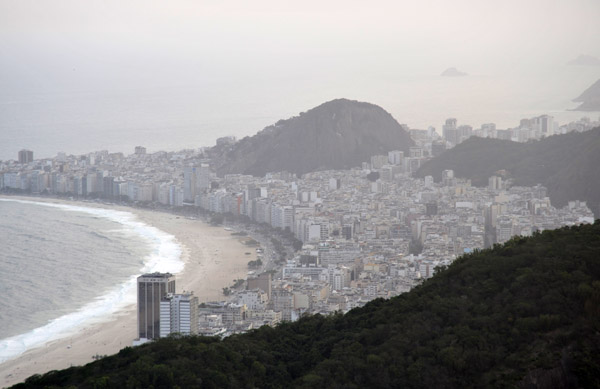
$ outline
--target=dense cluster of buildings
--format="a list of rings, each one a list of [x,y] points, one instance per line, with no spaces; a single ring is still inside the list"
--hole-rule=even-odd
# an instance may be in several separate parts
[[[272,325],[284,320],[294,320],[305,313],[327,313],[350,310],[378,297],[388,298],[407,291],[422,280],[431,277],[439,266],[449,265],[457,256],[506,241],[515,235],[527,236],[539,231],[585,222],[593,222],[593,215],[585,203],[575,199],[559,210],[551,204],[544,187],[516,187],[500,173],[490,178],[488,187],[475,187],[467,180],[456,178],[452,170],[445,170],[439,183],[430,176],[418,180],[411,176],[423,163],[470,136],[487,136],[523,141],[573,130],[584,131],[598,124],[585,119],[565,126],[557,126],[549,115],[522,121],[518,129],[498,130],[490,123],[477,130],[457,125],[455,119],[446,120],[441,138],[434,130],[409,130],[416,143],[407,153],[396,151],[374,156],[358,168],[340,171],[321,171],[306,174],[300,178],[286,172],[274,172],[261,177],[232,174],[216,177],[202,149],[148,154],[144,147],[137,147],[132,155],[102,151],[80,156],[68,156],[62,153],[51,159],[35,160],[27,153],[19,154],[19,161],[0,162],[0,189],[28,193],[102,198],[111,201],[126,201],[177,207],[186,206],[229,215],[231,220],[249,220],[284,231],[303,243],[302,247],[273,274],[269,272],[250,276],[245,287],[236,289],[228,301],[198,304],[198,298],[189,293],[176,294],[174,281],[170,275],[145,275],[138,279],[138,321],[140,338],[153,339],[173,332],[218,335],[240,332],[266,324]]]
[[[569,133],[574,131],[581,132],[600,126],[600,121],[593,121],[589,118],[585,117],[577,121],[562,125],[555,121],[553,117],[549,115],[541,115],[543,116],[520,120],[519,126],[513,128],[503,129],[497,129],[495,123],[490,123],[482,124],[480,128],[476,129],[469,125],[458,125],[456,118],[448,118],[442,128],[442,133],[440,138],[448,147],[452,147],[473,136],[496,139],[509,140],[516,142],[526,142],[532,140],[539,140],[550,136]],[[431,127],[427,130],[412,130],[411,134],[413,138],[418,137],[426,139],[431,137],[436,133],[435,128]]]

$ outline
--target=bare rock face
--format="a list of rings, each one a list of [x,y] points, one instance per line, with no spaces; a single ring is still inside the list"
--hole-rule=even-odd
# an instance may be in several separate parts
[[[330,169],[344,169],[359,166],[363,162],[369,160],[372,155],[383,154],[393,150],[402,150],[406,152],[414,143],[408,134],[388,112],[373,104],[342,99],[337,99],[323,104],[299,115],[267,127],[254,136],[245,138],[226,148],[213,148],[210,153],[215,163],[218,174],[238,173],[261,176],[269,172],[286,171],[300,175],[311,171]]]

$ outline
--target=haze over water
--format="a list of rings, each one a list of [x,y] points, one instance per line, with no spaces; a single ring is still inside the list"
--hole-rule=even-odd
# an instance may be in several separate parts
[[[0,159],[14,159],[21,148],[33,149],[37,158],[56,156],[57,151],[78,154],[104,149],[131,153],[135,145],[144,145],[151,151],[211,146],[217,137],[227,135],[248,136],[277,121],[339,97],[376,103],[413,129],[432,125],[439,129],[446,118],[453,117],[476,128],[483,123],[494,122],[500,129],[518,125],[518,119],[551,113],[562,124],[587,114],[567,111],[577,105],[570,101],[600,77],[600,67],[566,66],[567,62],[581,54],[600,56],[600,2],[588,0],[482,2],[466,0],[452,2],[434,1],[408,6],[386,1],[366,4],[358,1],[305,2],[301,7],[274,1],[213,3],[180,1],[168,3],[99,1],[81,2],[71,0],[42,2],[24,1],[0,1],[0,139]],[[466,77],[440,78],[440,73],[450,66],[470,74]],[[589,113],[595,120],[599,113]]]

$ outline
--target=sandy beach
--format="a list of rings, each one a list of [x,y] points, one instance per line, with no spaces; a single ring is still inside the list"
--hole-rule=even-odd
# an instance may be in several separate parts
[[[182,259],[185,263],[184,270],[176,275],[176,288],[178,293],[192,290],[201,302],[219,300],[223,300],[222,288],[231,285],[235,279],[246,278],[248,261],[256,259],[255,251],[251,250],[229,232],[220,227],[211,226],[199,220],[193,220],[167,213],[115,206],[105,206],[95,203],[65,202],[81,206],[102,207],[130,212],[136,215],[139,220],[175,236],[182,249]],[[80,329],[75,335],[55,341],[27,352],[16,358],[0,364],[0,387],[7,387],[23,381],[29,376],[89,363],[94,355],[110,355],[131,344],[136,336],[136,304],[127,307],[100,323],[91,324]],[[34,201],[64,202],[59,200],[28,197],[19,198],[11,196],[10,198]],[[244,255],[249,251],[253,255]]]

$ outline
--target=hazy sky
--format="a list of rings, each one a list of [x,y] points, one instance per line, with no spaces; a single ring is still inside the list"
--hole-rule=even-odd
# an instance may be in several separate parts
[[[117,89],[210,82],[251,78],[298,78],[325,79],[342,75],[349,76],[374,75],[378,77],[438,74],[450,65],[472,74],[503,74],[513,72],[527,72],[542,66],[559,66],[581,54],[600,55],[600,0],[554,0],[354,1],[205,1],[114,1],[0,0],[0,87],[7,91],[22,89]]]

